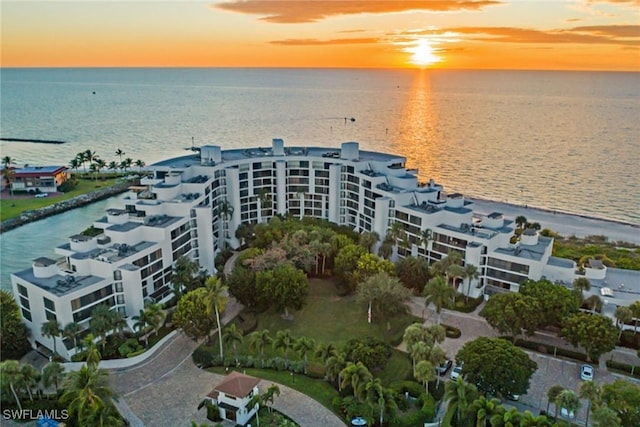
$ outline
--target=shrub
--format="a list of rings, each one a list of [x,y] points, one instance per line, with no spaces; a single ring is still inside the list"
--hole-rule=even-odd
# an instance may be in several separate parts
[[[584,362],[588,361],[586,354],[575,351],[569,350],[559,347],[555,347],[551,345],[542,343],[519,339],[517,339],[515,343],[516,346],[535,351],[541,353],[552,354],[556,356],[560,356],[569,358]],[[512,337],[500,337],[506,340],[512,341]],[[590,361],[598,364],[598,359],[595,359]]]
[[[455,327],[448,325],[442,324],[442,325],[445,329],[446,337],[454,339],[459,338],[462,334],[461,330]]]
[[[607,367],[615,371],[620,371],[625,373],[631,375],[636,378],[640,378],[640,366],[633,366],[628,364],[617,362],[610,360],[606,361]]]
[[[470,313],[475,311],[480,304],[484,301],[484,296],[479,296],[481,297],[466,300],[465,298],[461,298],[457,300],[453,309],[453,310],[465,313]]]
[[[118,353],[123,357],[128,357],[129,353],[140,351],[138,350],[143,349],[135,338],[128,339],[122,344],[118,348]]]
[[[209,351],[202,347],[198,347],[192,354],[192,359],[195,365],[205,369],[214,366],[213,359],[213,355]]]
[[[635,334],[630,330],[625,330],[622,334],[619,341],[619,345],[630,348],[636,349],[640,349],[640,334]]]
[[[209,401],[206,406],[207,406],[207,417],[210,421],[217,422],[222,420],[220,416],[219,410],[218,406],[214,404]]]
[[[383,370],[391,356],[391,350],[390,346],[381,340],[369,336],[361,339],[352,339],[348,341],[345,347],[345,359],[354,363],[361,362],[371,371],[376,369]]]
[[[420,397],[425,391],[424,387],[420,384],[418,382],[406,380],[400,381],[395,381],[391,383],[389,387],[395,392],[399,394],[404,397],[408,391],[409,396],[416,398]]]
[[[324,379],[326,372],[325,374],[325,369],[323,365],[319,363],[315,362],[311,362],[308,364],[307,371],[307,376],[311,378],[318,379]]]
[[[142,349],[130,353],[125,357],[130,358],[140,355],[146,351],[144,348],[140,348]]]
[[[70,191],[74,189],[77,185],[77,180],[74,176],[61,184],[58,188],[59,191],[65,193]]]

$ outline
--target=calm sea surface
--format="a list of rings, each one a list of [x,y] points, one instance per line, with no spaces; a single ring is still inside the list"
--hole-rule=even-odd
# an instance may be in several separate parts
[[[312,145],[334,147],[345,141],[358,141],[362,149],[389,152],[407,156],[409,166],[418,168],[423,179],[433,178],[447,189],[472,196],[548,208],[640,224],[640,73],[505,71],[458,71],[299,69],[1,69],[0,74],[0,133],[2,137],[68,140],[63,146],[2,141],[1,152],[16,159],[18,164],[67,164],[78,152],[91,149],[108,162],[116,159],[115,150],[120,147],[133,160],[141,159],[148,164],[184,153],[192,145],[216,144],[225,148],[269,146],[273,137],[284,138],[286,145]],[[28,245],[7,235],[2,236],[2,273],[4,286],[6,247]],[[42,231],[54,234],[58,245],[73,231],[59,236],[54,227]]]

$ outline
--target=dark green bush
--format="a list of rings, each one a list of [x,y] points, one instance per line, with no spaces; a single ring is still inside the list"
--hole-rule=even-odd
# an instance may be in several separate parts
[[[446,337],[454,339],[459,338],[462,334],[461,330],[455,327],[448,325],[442,324],[442,325],[445,329]]]
[[[469,297],[468,301],[464,298],[460,298],[456,301],[455,306],[451,308],[453,310],[465,313],[469,313],[474,312],[479,305],[484,301],[484,296],[479,297],[474,299],[470,298]]]
[[[407,391],[411,397],[418,398],[421,394],[425,393],[425,387],[418,383],[418,382],[406,380],[400,381],[395,381],[391,383],[389,387],[394,391],[404,397]]]
[[[213,356],[208,350],[203,347],[198,347],[192,354],[192,359],[195,365],[200,367],[204,369],[214,366],[213,360]]]
[[[630,330],[625,330],[622,334],[619,341],[619,345],[622,346],[634,349],[640,349],[640,334],[635,334]]]
[[[516,346],[529,349],[541,353],[565,357],[584,362],[588,361],[587,357],[586,354],[566,349],[559,347],[555,347],[551,345],[527,340],[517,339],[515,343]],[[501,337],[501,338],[512,341],[511,337]],[[597,359],[591,360],[588,362],[598,363]]]

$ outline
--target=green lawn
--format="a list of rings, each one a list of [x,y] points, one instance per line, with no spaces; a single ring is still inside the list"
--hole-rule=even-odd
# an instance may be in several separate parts
[[[306,336],[315,339],[317,343],[332,343],[340,348],[350,339],[371,336],[389,341],[395,336],[402,333],[406,327],[415,321],[422,321],[409,315],[396,318],[391,321],[391,331],[387,331],[387,323],[383,321],[368,323],[367,318],[367,307],[356,303],[355,296],[339,297],[334,282],[327,279],[310,279],[310,293],[307,304],[301,311],[293,312],[294,320],[284,320],[280,313],[269,311],[258,316],[258,324],[257,329],[269,329],[274,335],[277,330],[289,329],[294,337]],[[372,313],[375,320],[376,313]]]
[[[294,320],[284,320],[281,314],[271,310],[257,315],[258,319],[256,330],[268,329],[272,338],[280,330],[289,329],[294,338],[305,336],[315,340],[316,344],[331,343],[341,349],[349,339],[372,336],[389,342],[392,338],[401,337],[406,327],[412,323],[421,320],[411,315],[401,316],[391,321],[391,331],[387,331],[387,322],[374,322],[369,324],[367,320],[367,307],[356,304],[354,296],[340,297],[332,280],[328,279],[310,279],[310,293],[307,304],[302,310],[293,312]],[[407,378],[411,372],[411,364],[409,356],[395,349],[384,370],[372,372],[387,384],[395,380]],[[246,337],[238,349],[238,355],[252,355],[258,359],[260,355],[252,354],[248,349],[248,340]],[[267,348],[265,352],[265,358],[283,356],[282,352]],[[214,354],[218,354],[217,336],[214,336],[212,342],[207,348]],[[290,350],[289,359],[294,360],[300,358]],[[232,354],[232,348],[225,348],[225,354]],[[308,361],[315,360],[311,354]]]
[[[99,180],[78,179],[78,184],[73,190],[67,193],[55,195],[50,195],[44,198],[36,198],[32,195],[25,198],[12,198],[0,200],[0,221],[4,221],[11,218],[19,216],[23,212],[29,210],[34,210],[48,206],[95,190],[110,187],[116,184],[117,180],[113,178]]]

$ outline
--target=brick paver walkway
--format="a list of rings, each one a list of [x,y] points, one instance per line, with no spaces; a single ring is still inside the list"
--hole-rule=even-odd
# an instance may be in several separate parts
[[[205,409],[197,410],[198,405],[204,398],[223,377],[200,369],[193,364],[191,353],[201,344],[179,332],[174,338],[148,360],[132,367],[110,371],[110,381],[114,390],[118,396],[118,407],[134,426],[175,426],[188,425],[192,421],[203,423],[207,422]],[[337,416],[319,403],[305,395],[284,385],[278,384],[282,394],[275,400],[274,408],[284,413],[303,426],[336,427],[345,425]],[[243,307],[231,298],[220,321],[225,324],[236,317]],[[272,383],[263,381],[258,386],[264,391]]]

